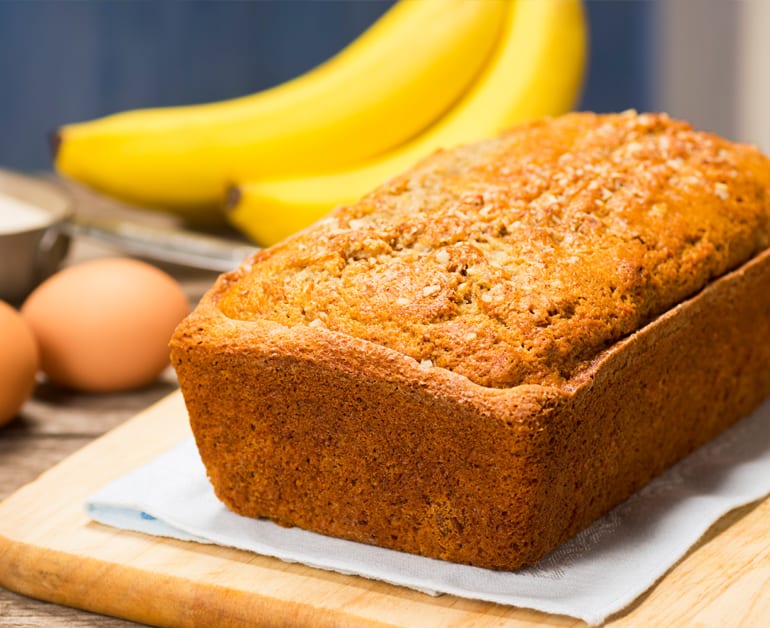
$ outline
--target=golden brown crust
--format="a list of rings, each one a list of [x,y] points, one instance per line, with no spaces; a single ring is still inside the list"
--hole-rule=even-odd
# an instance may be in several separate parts
[[[329,221],[247,261],[238,271],[222,276],[173,336],[172,354],[198,446],[218,496],[235,511],[362,542],[484,567],[511,569],[533,563],[669,466],[753,409],[770,391],[770,254],[766,247],[768,164],[756,151],[691,131],[686,125],[658,116],[596,116],[583,114],[537,123],[493,141],[437,155],[354,206],[336,212],[337,231]],[[517,141],[525,144],[509,188],[534,190],[518,232],[523,242],[477,237],[487,223],[477,206],[480,228],[456,214],[454,204],[422,221],[422,230],[413,241],[411,266],[400,252],[346,257],[342,270],[344,293],[335,290],[345,308],[352,293],[359,300],[348,317],[318,297],[330,293],[341,244],[370,243],[374,221],[384,231],[387,215],[415,196],[393,193],[406,184],[420,188],[420,206],[451,195],[446,186],[472,190],[474,177],[459,174],[455,184],[449,164],[495,172],[480,175],[486,195],[503,171],[501,151],[514,151]],[[576,186],[554,222],[553,204],[537,209],[544,182],[555,184],[564,143],[601,153],[603,133],[609,138],[602,159],[630,150],[624,127],[656,130],[649,136],[689,151],[677,168],[676,190],[650,185],[654,163],[623,156],[624,182],[600,207],[591,185],[601,173],[562,174]],[[476,268],[471,302],[447,311],[449,272],[440,252],[463,244],[471,241]],[[387,309],[390,322],[374,308],[394,285],[416,301],[412,310]],[[508,285],[509,310],[483,299],[495,286]],[[448,320],[446,352],[439,354],[429,328]],[[575,298],[570,317],[561,310],[542,319],[553,299]],[[704,190],[731,171],[726,199],[719,186],[714,201]],[[498,182],[498,210],[519,196]],[[521,333],[536,350],[520,354],[521,344],[504,342]],[[584,262],[565,266],[559,255],[580,255]],[[431,237],[457,232],[462,238],[453,244]],[[431,354],[415,353],[411,345],[427,344]],[[471,167],[469,153],[487,155]],[[305,273],[326,286],[315,291]],[[581,234],[580,210],[590,231]],[[534,138],[540,148],[526,161]],[[413,207],[399,224],[410,226]],[[442,288],[422,294],[436,280]],[[380,208],[365,216],[367,203]],[[525,295],[532,303],[516,310]],[[348,229],[350,219],[366,221]]]
[[[753,148],[733,144],[662,115],[625,113],[616,115],[573,114],[524,126],[495,139],[439,154],[282,246],[263,252],[254,260],[260,272],[245,272],[221,298],[221,307],[229,317],[246,320],[265,318],[287,325],[316,324],[383,345],[462,374],[484,386],[507,387],[525,383],[563,383],[604,348],[638,328],[767,246],[770,162]]]

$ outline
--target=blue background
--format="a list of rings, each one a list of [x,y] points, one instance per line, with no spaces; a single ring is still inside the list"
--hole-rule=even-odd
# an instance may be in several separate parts
[[[205,102],[246,94],[281,82],[318,64],[353,39],[393,3],[389,0],[191,0],[0,0],[0,167],[22,170],[45,170],[51,167],[47,138],[51,130],[64,123],[88,119],[131,108]],[[656,3],[649,0],[589,0],[586,5],[591,32],[590,68],[579,108],[600,111],[654,108],[655,97],[650,69],[655,41],[651,26]]]

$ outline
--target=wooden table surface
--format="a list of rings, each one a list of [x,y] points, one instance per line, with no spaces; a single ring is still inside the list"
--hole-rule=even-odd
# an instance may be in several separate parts
[[[119,394],[87,395],[54,388],[41,380],[32,398],[22,407],[18,417],[0,429],[0,501],[41,473],[96,438],[132,417],[177,388],[174,375],[169,367],[153,385],[141,390]],[[136,625],[131,622],[102,616],[25,597],[0,587],[0,626],[26,627],[95,626],[114,628]],[[76,190],[79,215],[104,214],[165,226],[170,222],[157,216],[133,213],[81,190]],[[175,276],[183,285],[192,303],[196,302],[217,274],[158,262],[158,266]],[[109,247],[95,240],[75,240],[63,265],[71,265],[87,259],[125,254],[122,250]]]

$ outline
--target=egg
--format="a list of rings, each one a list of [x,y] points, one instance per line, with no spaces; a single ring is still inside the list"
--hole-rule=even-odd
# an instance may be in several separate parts
[[[87,261],[67,267],[47,279],[32,292],[22,306],[21,313],[33,331],[40,349],[41,369],[53,384],[85,392],[112,392],[138,389],[154,381],[168,364],[168,342],[175,327],[190,311],[189,301],[181,286],[174,278],[151,264],[130,258],[107,258]]]
[[[38,348],[32,331],[17,310],[7,303],[0,301],[0,426],[14,418],[21,407],[33,392],[35,385],[35,378],[38,367]]]

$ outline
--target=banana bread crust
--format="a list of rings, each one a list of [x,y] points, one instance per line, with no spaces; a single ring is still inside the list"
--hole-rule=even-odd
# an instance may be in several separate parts
[[[365,543],[488,568],[513,569],[534,563],[677,461],[751,411],[770,391],[770,256],[767,250],[769,162],[755,150],[697,132],[664,116],[629,113],[614,115],[575,114],[529,125],[491,141],[438,154],[354,205],[222,275],[172,337],[171,352],[198,447],[217,495],[234,511]],[[591,182],[614,180],[589,169],[563,176],[575,181],[566,201],[553,204],[542,185],[556,181],[563,148],[577,143],[594,152],[583,161],[598,164],[623,152],[624,181],[608,196]],[[677,150],[676,175],[649,146]],[[535,190],[523,210],[510,190],[531,184]],[[412,244],[398,250],[390,236],[401,228]],[[487,224],[483,211],[491,205],[499,216]],[[492,237],[474,235],[507,221]],[[457,205],[464,193],[484,201]],[[465,275],[450,265],[469,258]],[[339,302],[320,298],[332,291],[332,278]],[[488,296],[504,286],[500,302]],[[462,282],[472,283],[458,300]]]
[[[733,144],[662,115],[627,112],[618,115],[572,114],[553,120],[542,120],[481,143],[441,152],[300,236],[260,254],[253,262],[260,272],[244,272],[219,302],[224,313],[237,320],[268,319],[286,325],[314,324],[393,348],[415,358],[462,374],[478,384],[502,388],[527,383],[559,385],[569,380],[587,360],[767,247],[769,235],[767,191],[770,187],[770,162],[752,147]]]

